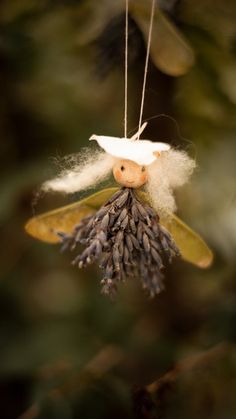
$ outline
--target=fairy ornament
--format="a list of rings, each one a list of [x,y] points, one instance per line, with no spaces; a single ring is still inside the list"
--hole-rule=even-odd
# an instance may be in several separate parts
[[[127,138],[127,45],[128,23],[128,7],[126,7],[126,47],[125,96],[125,138],[92,135],[90,140],[96,141],[100,149],[97,153],[80,152],[79,160],[68,170],[64,171],[57,177],[44,183],[42,187],[44,191],[54,191],[66,193],[72,193],[93,188],[113,173],[114,178],[120,186],[105,189],[75,203],[35,217],[29,220],[25,227],[27,232],[35,238],[50,243],[62,242],[62,250],[71,249],[75,254],[72,263],[80,268],[85,267],[97,260],[103,272],[102,293],[112,295],[116,292],[118,283],[130,277],[140,278],[143,287],[153,297],[163,289],[163,270],[166,263],[170,263],[174,257],[179,257],[201,268],[206,268],[212,263],[213,254],[201,237],[180,220],[174,213],[176,209],[174,190],[187,182],[195,167],[195,161],[188,156],[186,152],[174,149],[169,144],[139,139],[146,126],[146,122],[141,126],[147,68],[155,1],[153,0],[150,23],[149,39],[147,51],[139,125],[138,132],[131,138]],[[79,254],[80,244],[85,247]]]

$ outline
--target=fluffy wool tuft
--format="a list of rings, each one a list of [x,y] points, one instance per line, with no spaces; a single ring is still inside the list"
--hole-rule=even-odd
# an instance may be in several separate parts
[[[170,150],[161,154],[154,163],[147,167],[149,178],[145,188],[151,199],[153,207],[157,210],[160,215],[167,215],[174,212],[176,209],[176,205],[173,193],[173,190],[185,184],[188,180],[196,166],[195,161],[188,156],[186,152],[170,149]]]
[[[68,169],[64,170],[55,178],[45,182],[42,186],[42,190],[47,191],[54,191],[66,193],[72,193],[95,187],[100,182],[106,179],[110,175],[114,162],[114,158],[106,153],[98,151],[84,149],[79,155],[79,157],[70,156],[66,163],[70,166]]]

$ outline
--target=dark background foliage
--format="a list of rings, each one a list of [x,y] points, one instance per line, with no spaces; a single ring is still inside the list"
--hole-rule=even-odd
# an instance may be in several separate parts
[[[154,28],[155,34],[149,70],[144,116],[148,118],[164,113],[176,119],[161,117],[151,119],[145,134],[150,139],[167,141],[178,147],[182,147],[197,158],[199,166],[191,184],[178,195],[179,214],[203,235],[215,252],[214,266],[204,272],[179,260],[166,270],[166,290],[157,298],[149,300],[136,280],[121,285],[115,302],[100,295],[99,272],[95,266],[81,272],[70,266],[71,254],[60,254],[59,248],[34,241],[24,233],[23,224],[32,214],[32,200],[37,187],[57,170],[53,158],[78,151],[87,144],[91,133],[122,136],[124,59],[124,2],[81,0],[68,1],[2,0],[0,7],[0,74],[1,82],[0,127],[1,190],[0,194],[1,260],[0,319],[0,418],[50,419],[138,417],[143,418],[234,418],[236,413],[235,393],[236,389],[235,326],[236,313],[235,296],[236,204],[235,186],[236,118],[236,9],[234,0],[160,1]],[[150,2],[132,1],[130,14],[129,107],[129,129],[134,130],[137,124],[145,53],[145,32],[142,23]],[[38,213],[72,201],[72,197],[62,198],[55,195],[42,197],[34,210]],[[137,15],[136,3],[146,7]]]

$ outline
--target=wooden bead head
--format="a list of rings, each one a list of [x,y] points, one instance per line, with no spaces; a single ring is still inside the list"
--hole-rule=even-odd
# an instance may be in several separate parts
[[[139,188],[144,185],[147,181],[148,177],[146,166],[142,166],[130,160],[122,159],[120,159],[114,164],[113,169],[113,174],[116,181],[123,186],[130,188]]]

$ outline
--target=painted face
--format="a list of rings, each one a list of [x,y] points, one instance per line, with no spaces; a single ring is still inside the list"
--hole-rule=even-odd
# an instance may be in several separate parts
[[[130,160],[122,159],[118,159],[113,168],[113,174],[116,181],[123,186],[131,188],[138,188],[145,184],[147,182],[148,176],[147,171],[145,166],[138,165],[138,164]]]

